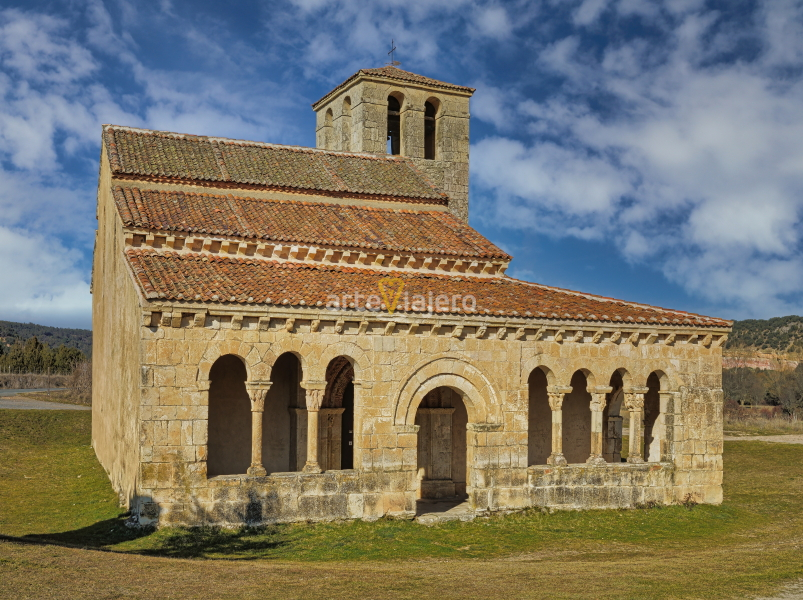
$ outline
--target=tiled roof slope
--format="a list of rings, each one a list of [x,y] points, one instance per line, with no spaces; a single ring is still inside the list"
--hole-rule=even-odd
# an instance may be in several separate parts
[[[356,268],[302,264],[198,254],[129,249],[126,255],[146,296],[153,299],[232,302],[264,304],[269,297],[271,303],[295,306],[324,306],[331,295],[352,294],[356,291],[366,294],[378,294],[380,279],[388,277],[388,273]],[[443,276],[404,272],[391,274],[404,280],[404,290],[411,297],[416,294],[474,295],[476,302],[476,312],[482,314],[579,320],[593,322],[601,321],[731,327],[729,321],[593,296],[528,283],[505,277],[489,279]]]
[[[448,83],[433,79],[400,69],[394,66],[383,66],[383,67],[360,70],[329,92],[322,98],[311,105],[314,107],[334,92],[344,87],[361,75],[384,77],[385,78],[447,89],[459,90],[464,92],[475,93],[475,88]]]
[[[321,192],[330,195],[358,195],[405,198],[445,203],[446,197],[411,162],[403,157],[345,153],[305,148],[128,128],[104,124],[104,140],[112,172],[119,175],[150,177]]]
[[[116,205],[125,226],[159,230],[234,236],[276,241],[477,257],[511,259],[505,253],[473,229],[445,211],[415,211],[336,204],[262,199],[174,191],[152,190],[118,186],[113,190]]]

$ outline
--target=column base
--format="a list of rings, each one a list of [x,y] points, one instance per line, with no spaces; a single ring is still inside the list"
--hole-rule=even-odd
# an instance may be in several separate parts
[[[640,456],[636,456],[630,457],[630,456],[626,459],[628,463],[636,464],[640,464],[645,462],[645,460]]]
[[[586,462],[587,464],[596,465],[604,465],[608,463],[603,456],[599,455],[591,455]]]
[[[564,466],[568,464],[567,461],[562,453],[552,453],[547,459],[547,464],[555,466]]]
[[[304,466],[302,470],[303,473],[308,473],[317,474],[323,472],[318,463],[307,462]]]
[[[267,472],[265,468],[261,466],[257,466],[251,465],[247,470],[247,475],[255,477],[263,477],[267,475]]]

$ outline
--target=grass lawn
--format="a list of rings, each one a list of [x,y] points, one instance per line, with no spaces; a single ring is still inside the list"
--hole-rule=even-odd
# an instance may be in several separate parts
[[[426,527],[411,522],[393,521],[281,525],[240,531],[168,529],[149,531],[130,530],[90,446],[90,413],[70,411],[0,411],[0,534],[58,544],[0,542],[0,598],[422,598],[636,598],[739,598],[770,594],[778,585],[803,575],[803,446],[744,441],[725,443],[725,501],[722,506],[668,507],[621,511],[558,512],[548,516],[537,511]]]

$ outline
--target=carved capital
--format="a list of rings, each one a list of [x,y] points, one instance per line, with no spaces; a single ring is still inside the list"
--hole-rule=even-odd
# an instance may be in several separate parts
[[[247,382],[246,386],[251,402],[251,412],[263,412],[266,396],[272,384],[271,382]]]
[[[556,393],[548,393],[548,399],[550,407],[552,411],[557,411],[562,409],[564,394]]]
[[[638,410],[643,410],[644,404],[644,393],[625,392],[624,397],[624,402],[625,406],[629,411]]]
[[[606,393],[591,393],[592,399],[590,403],[590,410],[593,412],[602,412],[606,405]]]
[[[324,396],[325,389],[306,389],[306,401],[307,409],[311,411],[316,411],[320,410]]]

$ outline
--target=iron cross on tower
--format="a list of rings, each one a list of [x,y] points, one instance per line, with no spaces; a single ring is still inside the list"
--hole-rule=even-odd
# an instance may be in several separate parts
[[[394,41],[392,38],[391,45],[391,49],[388,53],[388,54],[391,58],[391,62],[387,64],[391,66],[397,66],[401,64],[400,62],[395,60],[395,58],[394,54],[397,48],[396,49]]]

